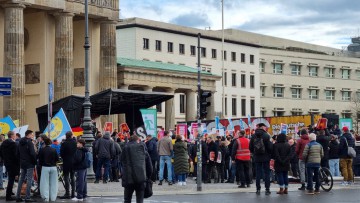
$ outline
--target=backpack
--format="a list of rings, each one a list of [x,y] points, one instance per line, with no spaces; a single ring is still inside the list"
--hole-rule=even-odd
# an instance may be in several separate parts
[[[89,168],[90,168],[92,161],[92,153],[90,152],[86,152],[85,155],[85,159],[86,167]]]
[[[266,152],[264,142],[262,136],[260,137],[255,137],[254,142],[254,154],[257,155],[265,154],[265,150]]]

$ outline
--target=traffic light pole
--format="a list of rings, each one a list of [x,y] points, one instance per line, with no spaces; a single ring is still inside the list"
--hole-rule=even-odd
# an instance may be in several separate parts
[[[197,144],[197,191],[202,191],[202,158],[201,139],[202,134],[201,131],[201,115],[200,111],[201,89],[201,79],[200,74],[201,70],[200,61],[201,54],[200,41],[201,35],[202,34],[198,33],[198,63],[197,61],[198,69],[198,90],[197,109],[197,115],[198,119],[197,121],[198,125]]]

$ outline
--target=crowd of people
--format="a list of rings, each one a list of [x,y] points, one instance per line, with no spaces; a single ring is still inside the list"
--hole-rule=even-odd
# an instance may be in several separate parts
[[[319,171],[320,166],[329,168],[333,176],[343,176],[342,186],[352,185],[354,175],[360,176],[360,136],[344,127],[340,130],[337,126],[331,129],[319,130],[310,127],[299,130],[299,140],[285,134],[270,136],[267,132],[266,124],[259,123],[252,136],[246,135],[245,131],[238,131],[232,136],[208,135],[202,136],[200,140],[187,140],[180,135],[170,135],[170,131],[165,131],[163,137],[159,140],[149,134],[143,142],[138,136],[134,135],[127,137],[120,136],[115,130],[112,134],[97,132],[90,151],[85,147],[86,143],[83,139],[74,137],[71,131],[66,133],[66,138],[59,143],[42,134],[35,136],[33,131],[28,130],[23,138],[11,131],[6,135],[8,139],[4,140],[4,136],[0,136],[0,164],[5,166],[8,179],[6,191],[6,201],[27,202],[34,202],[30,194],[35,181],[38,188],[37,192],[44,201],[55,201],[58,193],[58,183],[59,161],[63,175],[65,193],[59,199],[71,199],[75,201],[82,201],[87,198],[87,170],[92,162],[95,175],[95,184],[121,181],[124,188],[124,202],[131,202],[134,191],[138,202],[143,202],[146,183],[149,179],[161,186],[165,183],[172,185],[186,186],[188,177],[197,178],[198,144],[201,145],[201,152],[202,168],[201,175],[204,183],[236,183],[238,188],[250,188],[255,179],[256,194],[260,194],[263,180],[266,195],[270,195],[271,182],[276,182],[279,186],[278,194],[288,194],[289,176],[301,183],[299,190],[307,190],[306,194],[316,194],[320,192]],[[356,158],[349,156],[348,151],[349,146],[356,150]],[[13,186],[16,178],[18,182],[17,192],[13,194]],[[0,180],[0,189],[4,189],[2,180]]]

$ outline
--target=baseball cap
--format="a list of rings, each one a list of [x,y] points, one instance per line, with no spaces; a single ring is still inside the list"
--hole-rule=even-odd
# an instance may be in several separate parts
[[[348,127],[346,126],[345,126],[341,129],[344,131],[349,131]]]

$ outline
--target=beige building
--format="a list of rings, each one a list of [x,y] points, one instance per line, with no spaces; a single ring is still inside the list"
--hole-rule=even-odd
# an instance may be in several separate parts
[[[29,124],[31,129],[38,130],[38,124],[35,109],[47,103],[48,94],[47,85],[50,81],[54,81],[54,94],[55,100],[73,94],[84,94],[84,38],[85,34],[84,11],[84,0],[0,0],[0,54],[0,71],[2,75],[12,77],[12,96],[0,98],[0,117],[9,115],[14,119],[20,119],[20,125]],[[90,93],[92,94],[104,89],[117,86],[116,45],[115,27],[119,17],[119,0],[89,0],[89,21],[90,51]]]

